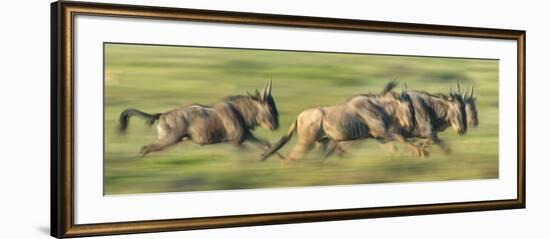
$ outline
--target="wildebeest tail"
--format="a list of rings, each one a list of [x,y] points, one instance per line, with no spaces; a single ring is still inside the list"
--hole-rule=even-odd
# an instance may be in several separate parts
[[[268,157],[272,155],[284,146],[292,137],[297,128],[297,121],[294,121],[292,125],[290,127],[287,133],[287,135],[283,136],[279,141],[270,147],[267,151],[262,154],[261,159],[263,161],[267,159]]]
[[[119,117],[119,126],[118,128],[119,132],[123,133],[127,129],[129,122],[130,117],[133,116],[138,116],[145,119],[147,124],[150,125],[154,124],[159,118],[161,114],[159,113],[153,114],[149,114],[133,108],[128,108],[121,113]]]

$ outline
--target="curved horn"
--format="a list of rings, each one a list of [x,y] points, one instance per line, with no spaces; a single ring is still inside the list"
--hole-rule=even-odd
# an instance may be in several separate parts
[[[473,98],[474,94],[474,86],[471,87],[470,98]]]
[[[266,84],[264,88],[261,93],[260,97],[262,101],[265,101],[267,98],[271,93],[271,87],[272,83],[271,82],[273,81],[269,80]]]
[[[461,90],[460,85],[458,79],[457,82],[457,87],[459,95],[461,94]]]
[[[470,91],[470,88],[467,88],[465,92],[464,92],[462,96],[465,100],[467,98]]]
[[[271,95],[272,85],[272,80],[270,79],[267,84],[265,92],[267,97],[268,96]]]

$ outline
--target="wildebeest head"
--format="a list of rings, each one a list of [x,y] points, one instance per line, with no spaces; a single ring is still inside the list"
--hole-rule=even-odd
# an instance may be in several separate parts
[[[450,97],[447,101],[447,116],[450,123],[454,130],[461,135],[465,134],[467,130],[466,118],[465,105],[464,100],[461,94],[460,90],[460,86],[457,82],[458,92],[450,92]]]
[[[466,120],[469,127],[477,127],[479,123],[476,102],[477,98],[473,96],[474,92],[474,90],[473,85],[468,93],[468,91],[467,91],[464,96],[465,109],[466,115]]]
[[[272,87],[272,82],[273,81],[269,80],[262,91],[260,93],[257,89],[254,95],[249,94],[249,96],[252,100],[256,108],[256,112],[255,116],[256,120],[261,127],[271,129],[269,130],[274,130],[278,129],[279,125],[279,114],[276,106],[275,101],[271,93]]]

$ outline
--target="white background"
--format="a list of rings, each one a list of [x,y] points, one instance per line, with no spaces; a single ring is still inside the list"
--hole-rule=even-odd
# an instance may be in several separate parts
[[[226,10],[365,19],[503,28],[527,29],[527,99],[528,103],[527,152],[527,210],[515,210],[346,221],[238,228],[120,236],[110,238],[262,238],[301,237],[332,238],[336,237],[361,238],[368,236],[390,238],[402,237],[413,238],[504,238],[525,236],[534,237],[546,237],[547,214],[550,213],[547,171],[550,165],[545,147],[545,135],[549,133],[546,126],[545,111],[536,109],[544,106],[545,96],[549,85],[547,69],[550,38],[545,22],[550,21],[545,6],[516,2],[509,4],[497,1],[448,3],[413,1],[383,1],[373,5],[356,1],[328,1],[321,3],[317,1],[236,1],[225,0],[208,2],[200,1],[132,1],[135,3]],[[2,103],[0,125],[4,127],[2,141],[2,158],[0,220],[2,238],[47,238],[49,229],[49,5],[46,0],[4,4],[1,24],[2,30],[0,57],[2,64],[0,95]]]

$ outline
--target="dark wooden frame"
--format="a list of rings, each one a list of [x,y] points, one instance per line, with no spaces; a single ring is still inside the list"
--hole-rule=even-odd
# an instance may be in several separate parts
[[[525,64],[526,31],[419,24],[326,18],[264,14],[156,7],[73,2],[53,2],[51,6],[51,234],[54,238],[135,233],[261,225],[336,220],[417,215],[505,209],[525,208],[526,193],[525,182]],[[74,188],[73,173],[73,122],[74,118],[73,65],[73,19],[77,15],[118,16],[140,18],[233,23],[278,26],[400,33],[515,40],[517,44],[517,100],[518,104],[517,121],[518,148],[517,155],[517,199],[503,200],[416,205],[295,212],[197,218],[142,221],[92,224],[74,224],[73,192]]]

